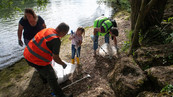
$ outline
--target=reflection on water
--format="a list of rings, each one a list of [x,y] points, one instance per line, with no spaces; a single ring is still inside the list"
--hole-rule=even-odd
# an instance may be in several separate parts
[[[28,7],[33,8],[36,12],[36,14],[41,16],[45,21],[46,24],[48,28],[56,28],[57,25],[62,22],[69,24],[70,28],[70,30],[74,30],[75,31],[78,26],[82,26],[84,27],[88,26],[92,26],[95,19],[103,14],[108,17],[110,17],[112,13],[112,8],[103,3],[100,5],[99,5],[95,2],[98,0],[48,0],[50,1],[47,5],[44,10],[40,10],[40,9],[35,3],[33,4],[29,3]],[[22,13],[18,13],[11,19],[3,20],[0,14],[0,46],[0,69],[1,69],[5,66],[10,65],[19,60],[24,56],[22,55],[24,47],[20,47],[18,44],[17,32],[18,24],[18,23],[20,19],[23,15],[23,11]],[[22,10],[27,7],[21,7]]]

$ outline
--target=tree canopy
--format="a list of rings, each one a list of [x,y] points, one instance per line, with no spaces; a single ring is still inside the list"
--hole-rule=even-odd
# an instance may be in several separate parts
[[[0,18],[1,18],[5,19],[14,17],[14,15],[16,15],[22,12],[22,10],[24,10],[26,8],[34,8],[32,7],[37,6],[37,8],[45,8],[47,4],[49,1],[50,0],[0,0],[0,9],[1,13],[2,13],[4,14],[0,14]]]

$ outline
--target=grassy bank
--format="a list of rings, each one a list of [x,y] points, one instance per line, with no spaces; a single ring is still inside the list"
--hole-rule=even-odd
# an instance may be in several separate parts
[[[27,63],[23,57],[22,59],[10,66],[5,68],[0,71],[0,85],[1,83],[0,88],[0,97],[3,97],[1,96],[2,92],[3,94],[5,93],[9,93],[11,87],[15,86],[16,81],[20,80],[24,75],[32,69],[32,67],[30,67]],[[70,41],[68,39],[70,35],[66,35],[62,40],[62,45],[66,44]]]
[[[16,79],[21,77],[23,73],[24,75],[27,71],[28,72],[29,69],[31,69],[31,67],[27,65],[27,63],[23,57],[22,59],[10,66],[5,68],[0,71],[0,79],[1,77],[0,82],[1,83],[0,90],[2,85],[2,84],[7,83],[9,83],[12,79]],[[69,36],[71,35],[66,35],[66,36],[62,38],[62,44],[60,45],[62,45],[66,44],[70,42],[69,40]]]
[[[18,80],[19,79],[27,72],[32,68],[28,66],[25,60],[26,59],[21,59],[21,60],[17,62],[11,66],[8,67],[3,69],[3,70],[0,71],[0,85],[1,83],[0,87],[0,91],[2,92],[6,92],[7,94],[9,90],[8,89],[14,85],[14,80]]]

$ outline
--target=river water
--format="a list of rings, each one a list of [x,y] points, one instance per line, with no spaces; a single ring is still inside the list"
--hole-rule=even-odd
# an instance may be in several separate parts
[[[59,23],[63,22],[67,23],[70,27],[70,30],[76,30],[78,26],[84,26],[82,27],[92,26],[95,19],[103,14],[108,17],[111,17],[113,10],[113,8],[109,6],[111,5],[109,4],[104,3],[98,4],[96,1],[98,0],[49,0],[49,2],[44,9],[40,8],[35,4],[26,4],[28,5],[21,8],[22,9],[26,8],[28,7],[33,8],[37,15],[40,15],[45,21],[47,28],[56,28]],[[18,44],[17,32],[18,24],[18,23],[20,19],[23,15],[23,11],[21,14],[20,12],[15,15],[10,19],[6,19],[0,18],[0,69],[4,68],[10,65],[11,65],[19,60],[23,57],[23,51],[24,47],[20,47]]]

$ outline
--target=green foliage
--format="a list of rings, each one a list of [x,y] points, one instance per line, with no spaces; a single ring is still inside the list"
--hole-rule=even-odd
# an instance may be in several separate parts
[[[129,41],[124,41],[123,48],[122,46],[122,51],[128,52],[126,51],[130,48],[131,42]],[[128,40],[131,40],[132,35],[133,31],[125,31],[127,34],[128,32],[127,36]]]
[[[162,89],[160,92],[163,93],[165,93],[169,95],[173,95],[173,85],[169,84],[167,85],[163,88]]]
[[[142,43],[143,37],[141,33],[139,33],[139,43]]]
[[[38,7],[39,6],[44,6],[45,8],[48,2],[48,0],[36,0],[37,2]]]
[[[131,8],[129,0],[120,0],[121,8],[124,10],[128,10],[126,11],[131,12]]]
[[[32,8],[36,6],[38,7],[36,8],[43,8],[41,9],[45,8],[48,2],[48,0],[0,0],[0,9],[1,13],[2,13],[4,14],[0,14],[0,18],[5,20],[8,19],[14,19],[14,18],[24,12],[22,11],[26,8]]]
[[[171,54],[167,57],[167,60],[168,64],[171,64],[169,65],[173,64],[173,54]]]
[[[69,38],[70,36],[70,34],[68,34],[63,37],[61,39],[62,44],[66,44],[70,42]]]
[[[127,10],[129,13],[131,10],[131,8],[129,0],[118,0],[120,3],[119,5],[121,6],[117,6],[122,10]],[[117,0],[106,0],[109,1],[110,1],[114,3],[117,3]]]
[[[86,86],[88,87],[86,88],[91,89],[91,86],[89,85]]]
[[[122,46],[122,51],[128,52],[126,51],[128,50],[130,46],[130,42],[128,41],[124,41],[123,48]]]
[[[168,20],[168,22],[172,22],[173,21],[173,17],[169,17]]]
[[[144,32],[146,33],[140,36],[141,37],[140,40],[143,45],[152,45],[155,44],[153,45],[162,44],[167,44],[173,42],[173,29],[171,34],[171,30],[161,28],[161,27],[156,26],[151,28],[146,32]]]
[[[134,31],[128,31],[130,32],[126,31],[124,32],[128,32],[127,37],[130,41],[131,40],[133,32]]]
[[[173,32],[169,35],[168,36],[165,40],[164,42],[165,44],[168,43],[173,43]]]
[[[145,70],[150,68],[149,64],[148,66],[147,64],[146,66],[141,69],[144,70]]]
[[[97,0],[98,5],[99,4],[103,3],[107,1],[107,2],[111,2],[112,4],[113,5],[121,10],[126,10],[128,12],[132,11],[131,10],[131,8],[129,0],[101,0]],[[117,3],[117,1],[119,1],[120,4]]]
[[[165,44],[168,43],[173,43],[173,29],[171,32],[167,37],[164,42]],[[173,21],[173,17],[169,17],[166,21],[165,19],[164,22],[168,22],[168,26],[170,22],[171,24]],[[167,25],[166,24],[166,26],[167,26]]]
[[[165,22],[173,22],[173,17],[170,17],[166,20],[162,20]]]

